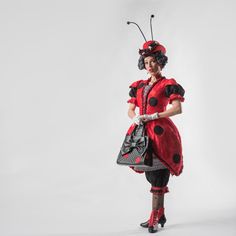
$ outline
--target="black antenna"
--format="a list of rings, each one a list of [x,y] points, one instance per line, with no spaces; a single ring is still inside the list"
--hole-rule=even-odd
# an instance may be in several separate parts
[[[146,42],[147,42],[146,38],[143,33],[138,24],[134,22],[127,21],[127,24],[135,24],[139,29],[145,41]]]
[[[154,17],[153,13],[150,18],[150,23],[151,35],[153,41],[153,37],[152,24],[152,18],[154,18]]]

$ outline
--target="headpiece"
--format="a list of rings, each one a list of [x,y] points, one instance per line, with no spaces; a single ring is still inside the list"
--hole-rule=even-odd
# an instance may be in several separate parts
[[[152,18],[154,18],[154,15],[151,15],[150,20],[150,24],[151,34],[152,40],[147,41],[145,36],[137,23],[128,21],[127,24],[135,24],[137,26],[141,33],[145,41],[145,42],[142,49],[139,49],[139,53],[140,55],[145,57],[150,55],[159,51],[163,54],[167,53],[165,47],[158,42],[154,40],[153,39],[152,22]]]

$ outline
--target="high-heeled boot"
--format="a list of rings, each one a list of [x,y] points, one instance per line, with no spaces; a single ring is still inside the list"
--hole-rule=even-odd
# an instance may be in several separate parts
[[[161,209],[157,210],[158,211],[157,216],[158,214],[158,219],[157,223],[161,225],[161,227],[165,227],[164,226],[167,220],[166,219],[164,212],[164,208],[159,208]],[[147,220],[147,221],[140,224],[140,226],[145,227],[143,228],[148,228],[149,224],[149,220]]]
[[[149,220],[148,226],[148,230],[150,233],[154,233],[158,231],[158,210],[152,210]]]
[[[164,227],[164,225],[166,222],[166,218],[164,214],[164,196],[169,190],[167,186],[163,187],[156,187],[152,186],[150,192],[153,193],[152,205],[152,209],[155,210],[159,209],[157,210],[159,211],[158,216],[158,224],[161,224],[162,227]],[[140,226],[145,227],[143,228],[148,228],[149,222],[149,220],[145,222],[140,224]]]

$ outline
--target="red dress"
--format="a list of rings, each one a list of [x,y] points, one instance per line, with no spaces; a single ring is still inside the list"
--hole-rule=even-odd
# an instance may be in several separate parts
[[[145,126],[146,132],[152,142],[152,149],[155,154],[165,166],[169,169],[171,174],[176,176],[180,175],[183,169],[183,160],[181,138],[177,128],[173,122],[168,116],[164,118],[159,118],[152,121],[148,121]],[[130,93],[131,98],[126,102],[135,104],[139,109],[139,114],[151,114],[157,112],[159,113],[165,111],[169,102],[171,104],[173,100],[178,99],[182,102],[185,100],[184,95],[185,92],[182,86],[175,81],[175,79],[168,79],[164,77],[159,77],[157,81],[151,86],[145,98],[143,95],[144,86],[148,84],[151,79],[144,80],[140,80],[135,82],[130,85]],[[131,134],[136,125],[137,124],[133,124],[128,128],[127,134]]]

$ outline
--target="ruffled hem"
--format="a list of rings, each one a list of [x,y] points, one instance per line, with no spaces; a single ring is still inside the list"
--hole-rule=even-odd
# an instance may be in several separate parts
[[[137,88],[137,87],[141,81],[142,81],[144,80],[139,80],[134,82],[128,87],[131,88]]]
[[[127,103],[131,103],[137,106],[137,99],[134,97],[130,98],[127,102]]]
[[[177,99],[181,101],[182,102],[184,102],[185,98],[178,94],[171,94],[169,99],[169,103],[171,104],[173,100]]]

